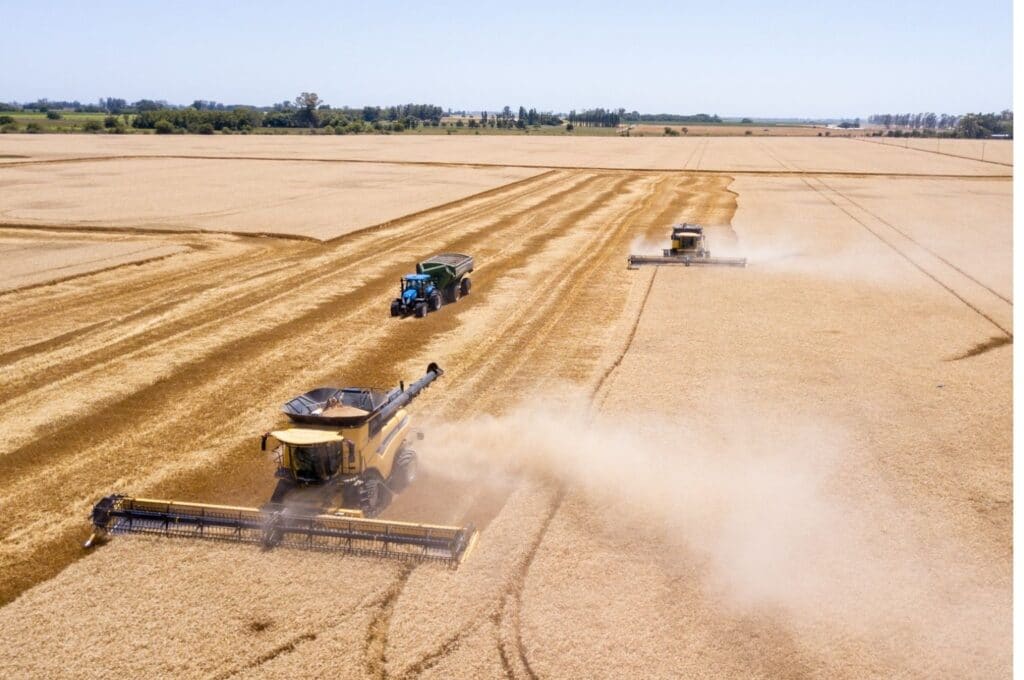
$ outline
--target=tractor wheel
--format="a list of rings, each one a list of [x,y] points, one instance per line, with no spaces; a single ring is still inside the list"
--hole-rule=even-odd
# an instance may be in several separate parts
[[[460,296],[460,290],[458,284],[453,282],[444,288],[444,301],[449,304],[456,302]]]
[[[435,290],[428,299],[428,304],[430,311],[438,311],[441,307],[443,303],[441,293]]]
[[[416,304],[414,314],[416,318],[422,318],[426,316],[427,312],[427,305],[424,301]]]
[[[362,480],[359,490],[359,503],[360,509],[365,517],[372,518],[380,514],[390,503],[391,495],[387,487],[375,470],[371,470]]]
[[[389,488],[395,492],[401,492],[406,488],[416,479],[418,462],[416,451],[407,448],[403,448],[397,453],[394,465],[389,481]]]
[[[471,288],[471,280],[467,277],[461,280],[460,285],[460,290],[461,296],[466,296],[470,294]]]
[[[394,317],[400,316],[401,312],[401,304],[399,300],[393,300],[391,304],[390,311],[391,316]]]

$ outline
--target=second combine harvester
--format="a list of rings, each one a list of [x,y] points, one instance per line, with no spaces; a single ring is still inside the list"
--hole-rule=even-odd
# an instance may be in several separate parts
[[[695,224],[683,223],[672,226],[670,236],[670,247],[663,250],[663,256],[631,254],[628,258],[628,269],[635,269],[642,265],[673,265],[692,266],[709,265],[746,267],[746,258],[712,257],[707,245],[703,227]]]

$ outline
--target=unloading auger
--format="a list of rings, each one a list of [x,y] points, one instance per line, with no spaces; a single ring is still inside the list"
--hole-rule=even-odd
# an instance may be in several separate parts
[[[260,448],[276,454],[278,484],[270,500],[260,508],[242,507],[150,499],[118,495],[106,496],[94,506],[91,517],[94,531],[84,546],[89,549],[112,534],[137,533],[254,543],[270,548],[279,546],[426,561],[440,561],[456,567],[470,552],[479,534],[472,525],[459,527],[376,519],[393,498],[416,479],[417,457],[406,441],[412,432],[406,406],[444,372],[432,362],[425,375],[406,389],[403,385],[389,391],[363,388],[318,388],[290,400],[282,409],[292,425],[263,435]]]

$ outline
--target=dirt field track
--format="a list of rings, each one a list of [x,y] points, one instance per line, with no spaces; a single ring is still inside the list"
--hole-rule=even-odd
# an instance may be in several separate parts
[[[2,677],[329,677],[340,678],[1006,677],[1011,663],[1012,197],[1009,166],[848,140],[681,140],[648,140],[624,154],[590,145],[624,141],[491,139],[475,152],[467,140],[357,139],[316,150],[318,139],[254,140],[130,139],[134,159],[73,161],[112,153],[105,138],[69,137],[61,143],[2,137],[0,173],[7,227],[0,228],[0,404],[0,625],[7,634],[0,658]],[[483,531],[477,548],[459,570],[237,545],[122,537],[88,554],[82,550],[90,504],[108,492],[258,506],[271,493],[273,462],[258,450],[258,435],[276,423],[279,404],[321,384],[390,385],[419,376],[431,360],[447,371],[415,404],[424,474],[387,512],[386,518],[478,525]],[[386,305],[415,261],[440,250],[474,254],[473,295],[424,319],[390,320]],[[625,269],[628,252],[660,249],[668,225],[683,220],[708,224],[713,252],[748,256],[745,269]],[[164,179],[181,172],[180,194],[136,194],[111,203],[136,166]],[[54,206],[39,206],[30,225],[17,185],[31,175]],[[286,163],[300,166],[306,182],[335,183],[326,198],[284,181]],[[182,232],[147,232],[146,211]],[[389,199],[386,179],[406,171],[401,197]],[[282,219],[288,238],[252,237]],[[312,153],[357,158],[351,165],[309,160]],[[246,190],[284,208],[249,207]],[[329,215],[352,205],[343,232]],[[225,199],[204,188],[203,176],[217,178]],[[364,178],[376,184],[370,193],[344,187]],[[216,202],[233,220],[211,222]]]

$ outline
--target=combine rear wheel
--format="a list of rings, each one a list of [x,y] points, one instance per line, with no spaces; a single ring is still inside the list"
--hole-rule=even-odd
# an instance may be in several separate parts
[[[416,452],[411,449],[403,448],[397,454],[392,472],[390,477],[388,486],[392,491],[401,492],[411,484],[416,478],[418,462]]]

